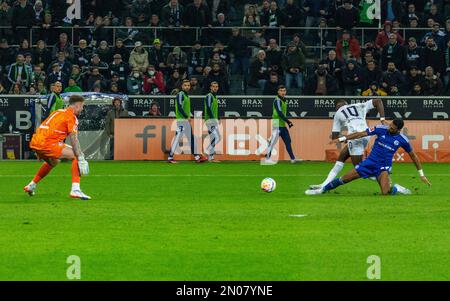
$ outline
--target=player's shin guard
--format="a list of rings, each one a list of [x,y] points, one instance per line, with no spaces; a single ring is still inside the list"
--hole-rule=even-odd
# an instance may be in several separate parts
[[[41,166],[40,168],[33,179],[32,183],[33,182],[37,184],[40,180],[41,180],[51,171],[53,167],[46,162],[44,162]]]
[[[337,178],[335,179],[329,183],[322,189],[324,192],[327,191],[334,189],[344,184],[346,184],[339,178]]]
[[[344,162],[338,161],[337,160],[334,166],[329,173],[326,179],[321,185],[322,187],[326,185],[336,178],[337,176],[342,170],[344,166]]]
[[[80,174],[78,166],[78,159],[76,158],[72,160],[72,166],[71,170],[72,178],[72,182],[73,184],[76,183],[79,185],[80,181]]]

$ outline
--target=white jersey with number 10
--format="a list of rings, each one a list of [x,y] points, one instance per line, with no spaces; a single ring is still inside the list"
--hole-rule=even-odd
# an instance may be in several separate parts
[[[339,108],[334,117],[332,132],[341,132],[346,126],[349,134],[366,130],[368,127],[366,120],[366,116],[369,111],[374,108],[372,99],[365,102],[345,105]]]

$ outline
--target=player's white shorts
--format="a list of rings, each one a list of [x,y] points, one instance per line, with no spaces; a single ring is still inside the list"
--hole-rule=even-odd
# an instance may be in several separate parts
[[[370,137],[364,137],[362,138],[348,141],[349,154],[352,156],[360,156],[364,154],[365,149],[367,146],[370,139]]]

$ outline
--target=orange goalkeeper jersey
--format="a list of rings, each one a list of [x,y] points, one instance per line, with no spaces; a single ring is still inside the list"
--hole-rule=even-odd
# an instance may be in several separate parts
[[[36,132],[33,136],[30,143],[30,148],[37,150],[44,150],[51,149],[58,144],[62,144],[65,139],[69,134],[78,132],[78,120],[71,107],[66,109],[62,109],[55,111],[48,116],[39,127]]]

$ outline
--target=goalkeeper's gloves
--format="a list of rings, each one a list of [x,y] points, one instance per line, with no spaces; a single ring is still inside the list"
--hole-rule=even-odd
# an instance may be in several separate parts
[[[89,165],[87,161],[85,159],[83,154],[82,154],[78,156],[78,168],[79,166],[80,175],[88,175],[89,173]]]

